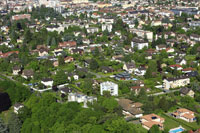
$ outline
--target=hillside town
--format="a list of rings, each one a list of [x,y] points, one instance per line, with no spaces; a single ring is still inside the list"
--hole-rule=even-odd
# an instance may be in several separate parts
[[[200,133],[200,127],[200,7],[200,0],[112,0],[110,1],[102,0],[8,0],[0,0],[0,133],[66,133],[94,133],[110,132],[113,133],[127,133],[131,132],[138,133]]]

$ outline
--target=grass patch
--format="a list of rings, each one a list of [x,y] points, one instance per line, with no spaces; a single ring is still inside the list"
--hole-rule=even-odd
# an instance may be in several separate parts
[[[165,118],[165,120],[164,124],[165,128],[170,129],[175,128],[181,125],[182,126],[186,129],[188,130],[192,130],[197,129],[199,128],[199,124],[198,126],[196,122],[194,122],[190,123],[183,120],[174,118],[167,115],[163,113],[159,115],[161,115],[161,117]]]
[[[139,130],[139,133],[148,133],[148,131],[139,124],[138,124],[136,125],[135,125],[138,132]]]

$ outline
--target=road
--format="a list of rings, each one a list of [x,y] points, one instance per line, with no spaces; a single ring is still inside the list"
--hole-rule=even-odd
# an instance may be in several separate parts
[[[53,88],[42,89],[44,90],[39,90],[33,87],[31,87],[28,85],[24,83],[22,84],[30,89],[35,90],[33,91],[43,92],[47,91],[52,89]],[[11,77],[13,76],[8,76],[4,74],[0,73],[0,75],[1,75],[9,79],[14,82],[19,82]],[[0,77],[0,79],[1,79],[1,78]]]
[[[149,96],[156,96],[166,94],[173,93],[181,90],[179,89],[175,90],[170,90],[165,92],[161,92],[152,94],[147,95]]]
[[[99,78],[105,78],[110,76],[101,75],[97,73],[89,71],[87,72],[89,73],[96,76],[97,80]]]

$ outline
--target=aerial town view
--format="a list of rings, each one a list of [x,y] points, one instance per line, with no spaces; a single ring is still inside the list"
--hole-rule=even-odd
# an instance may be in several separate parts
[[[0,133],[200,133],[200,0],[0,0]]]

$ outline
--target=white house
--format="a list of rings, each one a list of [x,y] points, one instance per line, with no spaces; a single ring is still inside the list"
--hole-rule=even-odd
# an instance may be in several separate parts
[[[16,103],[14,106],[14,113],[18,114],[20,112],[18,112],[22,107],[23,109],[24,105],[19,103]]]
[[[106,23],[107,24],[102,24],[102,31],[108,30],[108,32],[112,32],[112,28],[113,28],[112,24]]]
[[[168,78],[163,80],[163,85],[164,89],[169,90],[170,88],[174,88],[181,87],[188,85],[190,82],[190,78],[187,76],[179,76],[181,77]]]
[[[49,78],[45,78],[40,82],[46,86],[53,86],[53,79]]]
[[[110,94],[113,96],[118,96],[118,84],[112,83],[114,82],[106,81],[108,82],[104,82],[100,84],[100,94],[103,95],[103,92],[106,91],[110,91]]]
[[[133,48],[136,47],[140,50],[144,48],[144,47],[148,47],[148,42],[145,42],[144,39],[136,38],[134,38],[131,43],[131,47]]]
[[[88,102],[93,103],[93,101],[97,101],[97,98],[92,96],[89,96],[77,93],[69,93],[68,96],[68,100],[69,102],[73,102],[84,103],[83,107],[86,108],[87,108],[87,104]]]
[[[94,33],[99,31],[100,30],[96,27],[90,27],[88,28],[87,29],[87,33]]]
[[[21,67],[17,66],[16,66],[14,67],[13,68],[13,75],[18,75],[21,71]]]
[[[177,110],[173,113],[172,112],[172,116],[178,119],[180,119],[184,120],[188,122],[195,122],[196,120],[196,116],[195,118],[194,112],[193,112],[189,110],[184,108],[181,108]]]
[[[130,33],[131,31],[134,35],[134,33],[137,34],[138,37],[147,38],[151,43],[153,40],[153,32],[149,31],[146,31],[132,28],[131,30],[130,28]]]
[[[136,69],[136,65],[133,63],[127,63],[123,65],[123,70],[125,70],[130,73],[134,73],[132,72]]]
[[[135,69],[134,74],[138,76],[144,76],[146,72],[146,68],[142,67]]]

